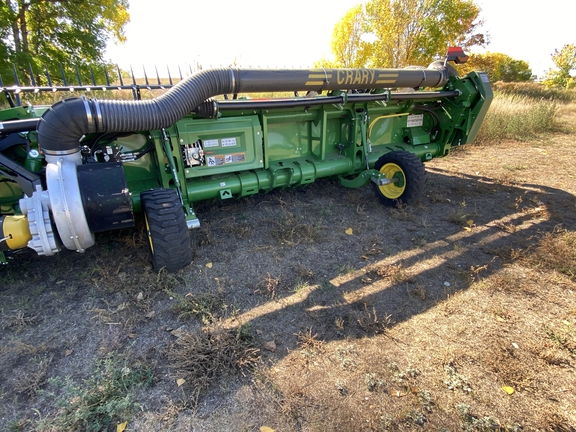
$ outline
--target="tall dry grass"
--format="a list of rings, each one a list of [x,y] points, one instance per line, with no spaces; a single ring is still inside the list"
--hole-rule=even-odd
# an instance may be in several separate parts
[[[553,130],[557,127],[556,121],[560,109],[576,105],[576,92],[564,90],[547,88],[539,83],[493,83],[495,97],[480,130],[477,140],[478,143],[498,141],[506,139],[526,140]]]
[[[498,94],[503,94],[525,96],[533,99],[555,101],[561,103],[576,103],[576,91],[572,90],[565,90],[557,88],[551,88],[535,82],[520,82],[516,83],[512,82],[497,82],[492,84],[493,90]]]
[[[500,141],[504,139],[511,139],[524,140],[532,138],[541,133],[552,130],[555,124],[555,118],[559,104],[553,100],[537,99],[524,95],[504,93],[496,93],[495,97],[479,132],[476,142]]]

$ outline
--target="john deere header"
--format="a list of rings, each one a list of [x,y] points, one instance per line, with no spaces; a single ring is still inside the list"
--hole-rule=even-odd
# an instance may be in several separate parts
[[[83,97],[63,100],[49,107],[18,107],[21,95],[30,92],[70,90],[70,83],[39,87],[3,86],[2,91],[13,107],[0,112],[0,262],[7,264],[22,247],[32,249],[40,255],[52,255],[65,248],[83,252],[95,243],[94,233],[133,226],[136,213],[142,212],[146,223],[153,268],[175,271],[189,264],[193,258],[189,230],[200,226],[201,220],[194,211],[194,202],[210,199],[232,199],[281,188],[305,185],[325,177],[338,177],[344,187],[361,187],[371,182],[377,198],[385,205],[418,201],[427,182],[423,162],[449,154],[451,147],[473,142],[493,97],[486,73],[475,71],[461,78],[449,62],[463,63],[467,58],[460,48],[451,48],[445,60],[435,62],[427,67],[409,67],[405,69],[316,69],[294,70],[209,69],[190,75],[173,86],[159,83],[143,87],[171,88],[153,100],[140,100],[140,85],[121,82],[73,86],[82,89],[131,89],[135,100],[103,100]],[[294,92],[293,98],[250,99],[249,93]]]

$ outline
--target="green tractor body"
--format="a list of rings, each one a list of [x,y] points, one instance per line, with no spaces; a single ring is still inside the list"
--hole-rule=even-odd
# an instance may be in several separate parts
[[[419,198],[425,186],[424,162],[448,155],[452,147],[473,142],[493,97],[486,74],[477,71],[461,77],[445,62],[435,62],[427,69],[355,69],[255,70],[215,69],[191,75],[154,100],[116,101],[81,98],[65,100],[49,107],[13,107],[0,112],[0,262],[7,263],[13,252],[29,246],[41,255],[52,255],[63,248],[82,251],[94,244],[94,233],[133,226],[135,212],[144,212],[155,270],[177,270],[191,263],[192,255],[188,230],[201,226],[193,204],[208,199],[233,199],[278,189],[305,185],[326,177],[337,177],[344,187],[355,188],[371,183],[383,204],[409,203]],[[294,92],[294,97],[264,99],[236,98],[237,94],[276,92]],[[221,100],[212,99],[222,95],[235,95]]]

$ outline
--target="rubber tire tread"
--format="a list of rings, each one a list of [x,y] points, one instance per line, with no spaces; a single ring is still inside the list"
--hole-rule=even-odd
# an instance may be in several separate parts
[[[158,272],[163,268],[170,272],[176,271],[190,264],[192,260],[192,249],[185,214],[176,191],[172,189],[158,188],[141,192],[141,204],[148,222],[149,231],[148,235],[154,250],[150,249],[153,267]]]
[[[404,193],[398,199],[392,199],[385,196],[380,191],[379,186],[373,183],[375,192],[382,204],[389,206],[395,206],[399,203],[410,205],[418,202],[421,198],[425,189],[427,181],[426,171],[422,162],[416,155],[407,151],[395,151],[381,156],[374,165],[374,169],[379,170],[387,163],[396,163],[403,171],[405,176],[406,184]]]

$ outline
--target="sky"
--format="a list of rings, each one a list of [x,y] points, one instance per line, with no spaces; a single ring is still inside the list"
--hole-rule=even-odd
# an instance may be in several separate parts
[[[195,0],[130,0],[130,20],[125,29],[127,41],[122,45],[109,44],[105,57],[126,70],[132,65],[135,74],[140,77],[144,66],[149,76],[155,76],[154,66],[158,66],[159,76],[166,76],[165,70],[169,67],[172,74],[177,76],[178,65],[184,70],[198,63],[204,68],[228,66],[234,63],[240,67],[277,68],[309,68],[320,58],[330,58],[330,42],[334,25],[353,6],[366,0],[221,0],[212,2]],[[484,23],[483,31],[489,35],[490,43],[486,49],[476,49],[475,52],[500,52],[529,63],[533,73],[541,77],[552,66],[551,54],[566,44],[575,43],[574,18],[576,14],[576,0],[475,0],[482,10],[480,16]]]

